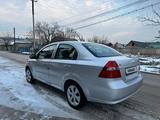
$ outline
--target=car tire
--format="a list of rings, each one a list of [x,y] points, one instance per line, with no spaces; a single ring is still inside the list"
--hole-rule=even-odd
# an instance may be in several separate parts
[[[65,92],[68,103],[71,107],[77,110],[78,110],[83,107],[86,103],[86,101],[87,101],[83,91],[82,89],[77,83],[73,82],[68,84],[67,84],[65,88]]]
[[[31,83],[32,85],[35,81],[35,80],[32,75],[31,70],[28,68],[26,68],[25,73],[27,82]]]

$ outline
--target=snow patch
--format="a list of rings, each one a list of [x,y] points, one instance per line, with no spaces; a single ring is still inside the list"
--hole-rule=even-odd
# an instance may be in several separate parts
[[[24,104],[23,107],[26,109],[24,110],[31,111],[37,113],[53,115],[61,117],[70,118],[70,117],[74,118],[76,117],[72,115],[72,116],[70,115],[66,112],[59,108],[55,105],[52,104],[45,99],[43,95],[39,94],[35,88],[30,84],[26,82],[25,77],[24,66],[20,64],[14,62],[5,58],[0,57],[0,82],[3,86],[4,87],[8,89],[14,96],[13,99],[14,97],[13,101],[17,99],[14,98],[16,98]],[[15,109],[19,109],[22,108],[15,105],[9,105],[10,106],[11,106]],[[8,106],[8,101],[6,103],[4,97],[3,104],[4,105]],[[57,98],[57,100],[59,99],[61,98]],[[25,109],[20,109],[23,110]]]

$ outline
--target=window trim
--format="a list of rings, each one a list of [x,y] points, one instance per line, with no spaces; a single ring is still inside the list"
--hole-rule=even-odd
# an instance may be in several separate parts
[[[73,45],[65,43],[62,43],[58,44],[58,46],[56,50],[56,52],[54,56],[54,59],[59,60],[72,60],[72,59],[57,59],[56,57],[58,53],[58,51],[60,47],[60,45],[67,45],[72,46],[75,50],[77,54],[77,55],[76,59],[73,59],[75,60],[77,60],[78,56],[78,54],[77,50]]]
[[[39,53],[46,48],[51,46],[56,45],[55,53],[53,54],[53,51],[52,54],[51,58],[46,58],[49,59],[54,59],[55,58],[55,54],[57,52],[58,44],[50,44],[48,45],[47,45],[40,49],[36,54],[36,55],[38,58],[36,59],[41,59],[39,57]],[[43,57],[43,59],[44,59],[44,58]]]

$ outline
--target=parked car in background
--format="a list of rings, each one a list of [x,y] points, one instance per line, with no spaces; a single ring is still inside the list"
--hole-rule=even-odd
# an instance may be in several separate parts
[[[44,47],[35,54],[32,54],[26,65],[26,80],[31,83],[34,83],[35,79],[43,82],[47,84],[55,87],[65,92],[69,105],[75,109],[79,109],[88,101],[104,103],[111,104],[115,104],[124,101],[132,95],[141,87],[142,83],[142,76],[139,70],[139,63],[138,59],[124,56],[120,53],[113,49],[104,45],[89,42],[69,41],[61,41],[63,42],[58,42],[50,44]]]

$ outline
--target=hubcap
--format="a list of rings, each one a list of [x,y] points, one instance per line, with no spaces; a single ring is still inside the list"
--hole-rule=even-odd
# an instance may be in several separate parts
[[[75,106],[79,105],[80,101],[80,93],[77,87],[73,85],[72,85],[68,87],[67,92],[67,96],[69,101],[71,105]]]
[[[29,70],[26,70],[26,77],[27,81],[31,82],[29,81],[31,81],[31,74]]]

